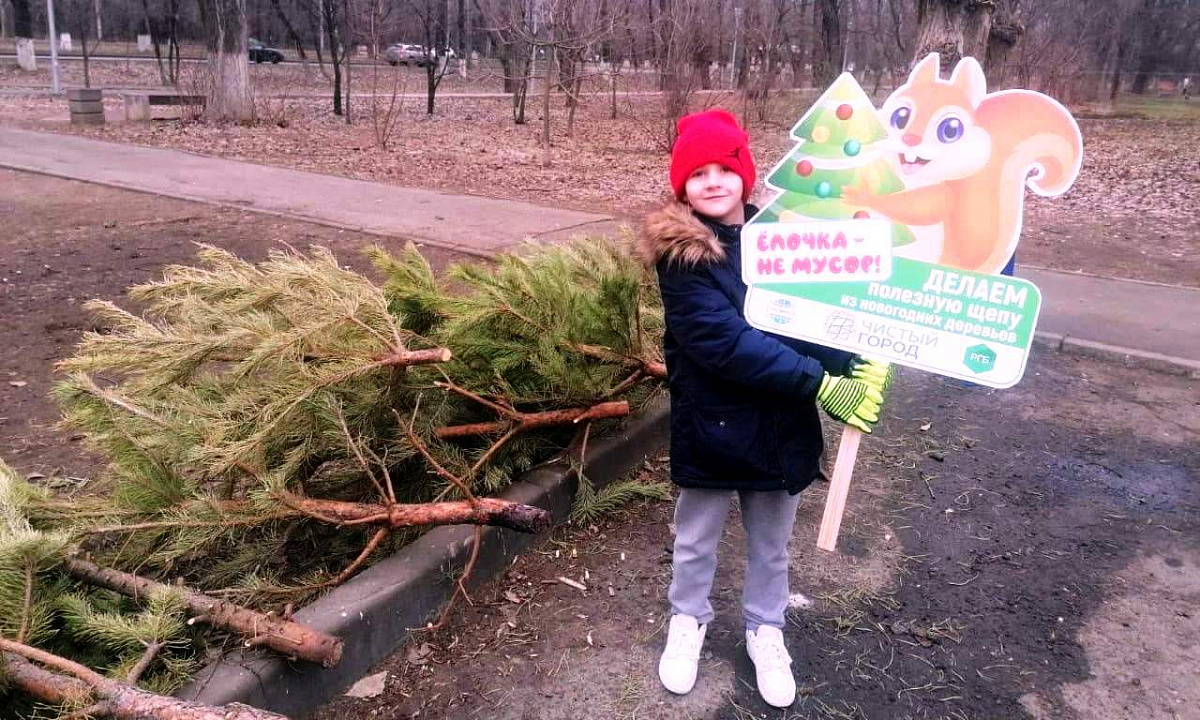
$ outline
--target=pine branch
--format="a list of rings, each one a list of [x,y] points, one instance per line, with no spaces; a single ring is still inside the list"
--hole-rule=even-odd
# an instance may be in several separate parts
[[[444,427],[436,429],[436,436],[444,439],[477,436],[508,430],[516,426],[521,432],[541,428],[576,424],[582,421],[623,417],[629,415],[629,403],[624,401],[601,403],[587,407],[529,413],[517,412],[515,420],[505,420]]]
[[[34,568],[33,563],[27,563],[25,568],[23,609],[22,609],[20,626],[15,640],[19,643],[25,643],[30,624],[33,602]]]
[[[262,638],[261,642],[286,655],[320,663],[326,667],[333,667],[341,658],[342,640],[297,623],[286,621],[225,602],[182,587],[173,587],[131,574],[99,566],[76,557],[68,557],[64,563],[70,575],[82,581],[137,598],[148,598],[161,593],[175,593],[181,598],[189,615],[213,625],[239,632],[253,640]]]
[[[151,693],[126,683],[106,678],[81,665],[37,649],[0,638],[0,648],[8,677],[16,687],[42,701],[53,704],[79,704],[82,699],[99,698],[100,702],[92,705],[95,709],[106,711],[119,720],[288,720],[283,716],[236,703],[219,707],[209,706]],[[54,673],[32,664],[29,659],[66,673],[69,677]]]
[[[302,497],[288,493],[281,493],[280,500],[300,512],[326,523],[338,526],[381,525],[393,528],[458,524],[492,525],[528,533],[537,533],[549,526],[550,514],[541,508],[494,498],[477,498],[470,500],[412,504],[400,503],[390,505],[358,503]]]
[[[147,644],[145,651],[131,670],[125,677],[125,682],[131,685],[135,685],[149,668],[154,661],[158,654],[166,645],[166,643],[160,642],[153,642]]]

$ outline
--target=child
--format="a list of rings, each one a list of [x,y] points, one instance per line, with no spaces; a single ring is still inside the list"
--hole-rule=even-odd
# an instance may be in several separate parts
[[[782,633],[788,595],[788,545],[802,489],[819,476],[823,442],[815,399],[835,418],[869,432],[877,417],[890,367],[837,350],[767,334],[749,326],[742,315],[747,288],[740,278],[740,235],[743,224],[757,209],[746,203],[757,176],[747,137],[731,114],[717,109],[680,118],[670,166],[670,180],[677,202],[649,216],[638,246],[643,259],[656,267],[666,319],[664,342],[671,399],[671,476],[680,489],[675,511],[676,533],[669,600],[672,614],[666,647],[658,667],[665,688],[680,695],[692,690],[706,626],[714,617],[709,597],[716,565],[716,554],[732,491],[738,492],[749,555],[742,598],[747,650],[755,666],[758,688],[764,700],[777,708],[792,704],[796,687]]]

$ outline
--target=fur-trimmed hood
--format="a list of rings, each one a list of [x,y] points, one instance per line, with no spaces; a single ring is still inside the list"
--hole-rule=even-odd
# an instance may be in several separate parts
[[[637,254],[647,266],[653,266],[663,259],[667,259],[669,263],[692,266],[703,263],[719,262],[725,258],[725,249],[712,229],[693,214],[689,205],[674,201],[659,210],[652,212],[646,217],[643,228],[637,240]]]

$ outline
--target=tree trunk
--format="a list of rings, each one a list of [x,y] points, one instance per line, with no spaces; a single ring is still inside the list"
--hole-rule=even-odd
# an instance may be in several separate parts
[[[122,720],[287,720],[284,716],[237,703],[215,707],[155,694],[125,683],[110,679],[79,666],[76,673],[79,677],[72,677],[47,670],[24,659],[26,652],[55,667],[75,664],[64,659],[0,639],[0,645],[3,649],[3,670],[6,680],[30,696],[47,703],[56,705],[80,703],[97,707],[97,715],[106,715]],[[97,698],[101,701],[93,705],[88,698]]]
[[[254,118],[254,106],[251,94],[248,61],[246,10],[246,0],[199,0],[200,13],[206,36],[208,86],[205,116],[210,122],[251,122]]]
[[[88,13],[84,12],[82,21],[78,31],[80,35],[81,49],[83,60],[84,82],[84,87],[90,89],[90,56],[88,42],[90,27],[89,17],[87,18]]]
[[[16,38],[32,38],[33,34],[32,19],[30,4],[30,0],[9,0],[13,8],[13,33]]]
[[[466,41],[466,15],[467,9],[465,4],[465,0],[458,0],[457,9],[457,50],[460,60],[469,61],[470,56],[468,46],[470,45]]]
[[[984,64],[989,88],[1002,86],[1006,76],[1006,65],[1010,54],[1020,41],[1026,30],[1017,0],[998,0],[997,7],[992,19],[988,35]]]
[[[918,30],[913,61],[914,65],[930,53],[939,53],[941,71],[945,73],[952,69],[963,56],[971,56],[978,59],[985,57],[992,17],[995,7],[993,0],[918,0],[917,9]]]
[[[550,97],[556,73],[552,72],[557,64],[557,54],[555,46],[548,46],[546,54],[542,83],[542,126],[541,139],[542,159],[541,163],[542,167],[549,167],[551,163],[550,136]]]
[[[1109,89],[1109,101],[1115,101],[1121,85],[1123,68],[1127,53],[1127,45],[1123,36],[1118,42],[1112,72],[1111,83]]]
[[[297,50],[299,58],[303,64],[307,61],[302,40],[290,19],[284,11],[282,6],[279,0],[271,0],[276,15],[284,25],[285,31],[288,37]]]
[[[149,0],[142,0],[144,13],[144,23],[146,32],[150,37],[154,52],[160,76],[160,83],[164,86],[168,84],[166,71],[163,65],[160,42],[158,34],[154,32],[149,5]]]
[[[172,592],[183,598],[189,615],[211,625],[238,632],[248,637],[248,644],[269,646],[287,656],[317,662],[328,668],[336,665],[341,658],[343,643],[341,639],[315,630],[304,625],[254,611],[181,587],[165,585],[142,577],[99,566],[81,559],[72,557],[66,559],[65,566],[72,576],[89,583],[133,597],[148,597],[159,592]]]
[[[841,33],[839,0],[815,0],[814,9],[814,38],[812,60],[813,85],[818,88],[824,88],[831,84],[840,73],[842,60],[842,38]]]

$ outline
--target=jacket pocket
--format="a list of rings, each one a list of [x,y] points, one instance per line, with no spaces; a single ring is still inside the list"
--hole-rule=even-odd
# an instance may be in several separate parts
[[[781,472],[773,417],[758,406],[737,405],[730,406],[696,407],[692,410],[693,446],[699,468],[709,474],[722,474],[732,480],[747,473],[777,475]]]

